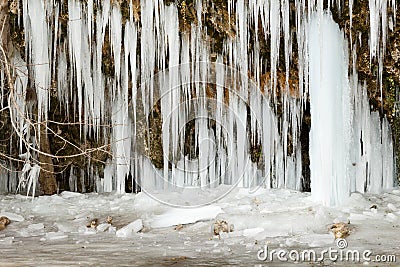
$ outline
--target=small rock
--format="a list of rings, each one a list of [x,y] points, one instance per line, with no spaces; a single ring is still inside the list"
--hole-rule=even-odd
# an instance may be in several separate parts
[[[377,209],[377,204],[376,206],[375,204],[371,206],[370,209]]]
[[[341,222],[333,224],[330,228],[330,232],[331,231],[334,233],[335,239],[340,238],[345,238],[350,235],[350,229],[349,224]]]
[[[218,235],[222,232],[229,233],[227,232],[232,232],[234,229],[233,225],[229,225],[226,221],[222,220],[217,220],[214,224],[213,231],[214,235]]]
[[[112,225],[113,218],[111,216],[107,216],[106,222],[111,225]]]
[[[6,225],[10,224],[10,222],[9,218],[8,218],[4,216],[2,217],[0,217],[0,224],[2,224]]]
[[[253,201],[254,204],[258,206],[263,202],[259,200],[260,199],[254,198]]]
[[[183,229],[183,225],[181,224],[177,225],[174,229],[174,230],[178,231],[182,229]]]
[[[19,5],[19,1],[15,0],[13,1],[9,1],[9,10],[12,14],[16,15],[18,14],[20,10]]]
[[[3,216],[1,217],[0,218],[0,231],[4,230],[6,227],[10,222],[10,221],[7,217]]]
[[[187,257],[185,256],[178,256],[180,257],[175,257],[169,259],[172,261],[178,261],[187,259]]]
[[[98,220],[99,219],[95,218],[91,220],[90,224],[87,225],[87,228],[91,228],[96,229],[98,225]]]

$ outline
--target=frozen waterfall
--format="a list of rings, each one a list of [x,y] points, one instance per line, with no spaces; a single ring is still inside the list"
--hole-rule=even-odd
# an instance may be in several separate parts
[[[80,140],[96,140],[102,143],[101,151],[109,155],[103,170],[91,161],[88,168],[80,170],[98,192],[125,191],[127,178],[132,176],[132,190],[166,190],[182,192],[194,187],[208,190],[223,184],[228,185],[223,193],[227,193],[234,185],[255,190],[259,187],[301,190],[306,182],[303,173],[301,133],[303,116],[309,93],[311,106],[310,159],[312,197],[328,205],[339,205],[352,192],[380,192],[393,186],[394,177],[393,144],[390,126],[387,120],[370,111],[365,85],[357,79],[357,71],[348,69],[350,56],[357,57],[357,51],[349,49],[345,35],[323,7],[323,1],[296,0],[294,16],[289,15],[289,1],[228,1],[228,15],[235,23],[235,30],[229,29],[219,51],[215,52],[205,36],[205,27],[202,23],[202,10],[208,6],[207,1],[193,1],[197,23],[191,23],[184,32],[178,6],[174,3],[166,4],[161,0],[148,0],[137,3],[129,2],[128,14],[122,11],[118,1],[91,1],[69,0],[65,4],[41,0],[24,0],[20,26],[24,27],[26,44],[25,57],[13,52],[13,62],[19,62],[15,74],[21,78],[15,83],[16,94],[14,101],[18,108],[10,111],[22,147],[22,138],[33,141],[26,144],[20,154],[31,151],[30,160],[37,160],[35,132],[30,132],[27,118],[32,118],[32,110],[21,95],[26,94],[27,82],[24,73],[32,73],[38,102],[37,119],[47,125],[51,102],[50,87],[56,85],[56,96],[67,117],[80,126]],[[375,0],[370,0],[371,14],[370,53],[381,62],[385,51],[379,45],[386,42],[388,17],[386,6],[378,6]],[[14,190],[19,176],[0,171],[0,193]],[[293,81],[288,68],[296,63],[299,80]],[[59,23],[65,8],[69,9],[66,28]],[[76,178],[73,163],[62,176]],[[270,52],[268,57],[262,56],[261,40],[267,44]],[[291,52],[296,45],[298,60],[294,63]],[[1,69],[1,93],[5,86],[3,69]],[[284,56],[285,66],[278,66],[280,55]],[[386,5],[396,8],[394,0]],[[106,65],[105,61],[112,62],[112,69]],[[155,137],[159,126],[160,140]],[[10,168],[15,168],[12,163],[4,162]],[[193,205],[205,204],[200,200]]]
[[[348,71],[348,57],[347,44],[344,38],[344,34],[340,31],[338,26],[328,14],[314,14],[310,22],[309,29],[309,59],[310,85],[309,89],[311,106],[310,156],[311,182],[311,189],[314,199],[322,201],[326,204],[337,204],[346,199],[350,192],[350,175],[349,171],[351,164],[349,154],[351,149],[350,145],[351,135],[351,104]]]
[[[393,188],[393,156],[391,134],[385,118],[381,124],[378,113],[370,113],[368,101],[365,97],[365,88],[356,82],[351,84],[348,70],[349,58],[348,46],[343,33],[328,13],[317,13],[312,16],[309,26],[309,64],[311,115],[310,148],[311,190],[313,198],[328,205],[335,205],[343,203],[353,191],[363,192],[367,191],[378,193],[385,189]]]

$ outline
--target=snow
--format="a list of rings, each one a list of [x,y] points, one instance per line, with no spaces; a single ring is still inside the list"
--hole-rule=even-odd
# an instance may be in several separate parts
[[[134,254],[136,261],[130,264],[150,263],[162,265],[164,261],[174,257],[187,257],[188,264],[193,265],[215,260],[221,264],[263,263],[257,260],[257,251],[265,244],[272,248],[297,249],[324,249],[335,247],[334,236],[328,229],[335,222],[350,222],[350,226],[353,230],[347,240],[350,248],[359,249],[369,249],[376,253],[390,252],[395,254],[399,252],[400,241],[393,237],[393,231],[400,227],[399,214],[392,208],[400,206],[400,191],[396,189],[380,195],[353,193],[341,207],[326,207],[311,199],[310,194],[284,189],[266,189],[260,188],[253,193],[245,188],[234,188],[231,192],[212,204],[199,207],[191,207],[179,208],[158,202],[156,197],[144,193],[132,194],[119,194],[115,192],[98,194],[94,193],[82,194],[67,192],[58,195],[29,198],[19,195],[0,195],[1,216],[9,216],[11,223],[0,234],[0,247],[3,251],[0,265],[14,263],[65,264],[71,264],[71,260],[61,254],[76,253],[75,263],[106,262],[113,260],[117,263],[123,263]],[[216,220],[223,220],[235,226],[233,232],[221,233],[219,237],[213,236],[213,225]],[[185,202],[189,196],[171,192],[162,192],[162,199]],[[95,229],[87,226],[93,218],[98,218],[99,224]],[[207,191],[208,194],[219,194],[224,191],[217,188]],[[112,225],[105,222],[108,215],[113,217]],[[175,225],[184,226],[179,230],[175,230]],[[29,257],[23,251],[32,251]],[[53,253],[44,255],[50,248]],[[377,209],[371,209],[371,205],[376,205]]]

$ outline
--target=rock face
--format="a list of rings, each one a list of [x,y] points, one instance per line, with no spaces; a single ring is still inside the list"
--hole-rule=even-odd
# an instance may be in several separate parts
[[[358,0],[350,15],[349,1],[345,0],[340,11],[335,4],[330,8],[334,19],[344,31],[349,40],[349,51],[357,50],[357,57],[349,62],[349,73],[355,65],[360,81],[364,81],[368,86],[368,96],[372,110],[379,111],[382,118],[386,116],[391,124],[393,135],[397,167],[400,171],[400,106],[399,102],[400,74],[400,11],[396,15],[396,20],[388,23],[387,39],[383,61],[380,65],[377,57],[371,58],[369,42],[370,31],[369,0]],[[43,154],[38,155],[42,168],[40,180],[44,193],[51,194],[55,192],[58,186],[60,190],[69,190],[68,177],[64,171],[72,165],[83,170],[76,175],[82,182],[78,184],[78,191],[94,191],[94,183],[85,177],[96,174],[102,177],[105,162],[110,156],[111,147],[108,130],[101,134],[106,138],[99,138],[93,132],[82,138],[82,124],[67,124],[68,121],[80,121],[78,108],[73,103],[66,109],[60,107],[57,92],[59,85],[51,80],[49,120],[63,123],[58,124],[52,123],[47,124],[51,131],[41,133],[43,137],[40,145],[46,154],[61,156],[55,160]],[[239,30],[236,21],[238,15],[231,11],[228,1],[212,0],[203,5],[200,17],[195,6],[195,1],[178,1],[178,13],[180,34],[189,36],[193,25],[204,25],[204,38],[210,45],[212,54],[220,53],[224,48],[224,41],[237,35]],[[284,108],[281,96],[288,87],[291,98],[299,97],[299,52],[296,44],[295,19],[297,8],[294,3],[290,3],[287,11],[290,17],[289,26],[293,33],[291,61],[288,72],[290,77],[286,88],[286,61],[284,52],[280,53],[277,59],[277,92],[269,92],[276,94],[274,112],[282,119]],[[150,117],[136,123],[136,128],[138,148],[146,153],[156,168],[163,168],[162,120],[160,103],[157,103]],[[23,26],[18,20],[21,16],[21,8],[18,1],[10,1],[0,0],[0,23],[4,26],[1,38],[1,45],[6,48],[11,47],[19,52],[25,58],[26,45]],[[302,167],[302,190],[310,191],[310,177],[308,148],[309,140],[310,121],[309,103],[306,97],[300,132]],[[115,77],[115,63],[112,54],[112,39],[107,31],[105,31],[104,44],[100,52],[102,56],[101,70],[109,77]],[[61,8],[58,20],[59,25],[58,40],[61,46],[67,42],[66,38],[70,17],[68,1],[60,1]],[[0,152],[13,158],[17,158],[19,147],[18,143],[7,140],[0,140]],[[1,126],[0,133],[4,136],[13,131],[10,125],[10,118],[7,112],[1,112],[0,117]],[[129,1],[110,1],[121,7],[122,21],[126,21],[130,15]],[[260,38],[260,57],[271,59],[271,44]],[[134,19],[141,24],[141,4],[139,0],[134,0],[132,6]],[[251,152],[251,159],[255,162],[261,161],[262,155],[260,146],[255,145],[250,148]],[[260,73],[261,85],[268,83],[271,76],[267,66]],[[249,28],[249,36],[264,36],[262,25],[258,28]],[[293,150],[294,137],[289,133],[286,153],[291,154]],[[189,133],[185,149],[188,155],[194,151]],[[284,51],[285,36],[283,30],[280,36],[281,52]],[[186,132],[194,134],[194,125],[188,124]],[[144,118],[144,110],[137,108],[138,118]],[[388,8],[388,17],[393,17],[393,10]],[[165,0],[165,4],[175,4],[176,1]],[[7,49],[8,57],[12,56],[12,49]],[[62,134],[64,140],[56,137],[56,133]],[[143,97],[139,95],[136,102],[140,103]],[[255,44],[249,41],[248,45],[251,49]],[[1,99],[5,104],[7,94]],[[254,72],[248,75],[254,78]],[[1,160],[10,160],[2,156]],[[136,189],[127,187],[129,191]],[[71,140],[72,145],[65,141]],[[99,7],[94,6],[94,12]]]

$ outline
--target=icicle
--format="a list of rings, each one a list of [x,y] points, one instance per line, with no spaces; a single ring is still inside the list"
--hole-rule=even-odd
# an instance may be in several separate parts
[[[77,192],[78,189],[77,184],[77,177],[74,172],[74,167],[72,164],[70,169],[69,184],[69,190],[73,192]]]
[[[69,117],[69,105],[70,99],[67,81],[68,77],[68,72],[67,59],[65,54],[63,51],[59,53],[58,61],[57,74],[58,81],[57,79],[57,90],[58,98],[61,103],[65,105],[65,108],[67,113],[67,117]]]
[[[82,19],[81,4],[75,0],[68,0],[69,21],[68,26],[69,47],[70,63],[74,66],[74,70],[76,82],[78,102],[78,108],[79,120],[83,120],[83,110],[82,81],[82,46]]]
[[[274,95],[274,99],[276,103],[276,95],[275,95],[277,84],[277,67],[279,58],[280,36],[280,6],[275,3],[271,0],[270,7],[270,15],[269,19],[270,31],[270,40],[271,50],[270,54],[271,74],[271,83],[270,88]]]
[[[177,4],[165,5],[163,0],[140,1],[141,22],[134,22],[133,5],[131,0],[129,19],[123,22],[120,5],[109,1],[89,1],[68,0],[68,42],[60,47],[58,18],[62,5],[51,1],[23,0],[23,19],[26,36],[26,54],[33,73],[39,105],[39,121],[48,115],[50,78],[57,76],[57,97],[64,104],[68,116],[71,103],[79,116],[79,120],[90,126],[83,126],[82,135],[94,133],[98,141],[111,142],[113,159],[106,164],[103,177],[88,181],[100,191],[125,191],[125,178],[130,173],[145,187],[157,189],[179,186],[213,186],[221,183],[236,184],[241,177],[240,187],[258,186],[263,176],[265,186],[300,189],[302,163],[301,159],[300,130],[302,114],[307,98],[310,75],[312,95],[320,97],[316,87],[328,59],[337,63],[337,80],[320,78],[329,85],[336,83],[345,88],[351,86],[354,92],[345,91],[337,102],[343,102],[336,114],[344,124],[338,126],[330,119],[332,131],[324,136],[333,142],[337,136],[343,137],[341,142],[346,148],[350,139],[355,152],[348,156],[344,150],[338,152],[345,162],[338,172],[348,171],[350,186],[335,176],[328,181],[332,186],[321,194],[329,191],[327,202],[336,203],[351,190],[378,192],[391,187],[393,167],[391,132],[386,120],[380,121],[376,113],[370,114],[365,86],[359,85],[354,70],[350,86],[343,66],[348,64],[343,38],[330,23],[327,33],[320,31],[327,22],[323,0],[295,1],[296,14],[295,29],[298,55],[299,85],[298,96],[292,95],[288,84],[292,47],[291,8],[289,0],[277,1],[227,1],[228,15],[236,14],[236,36],[224,41],[222,54],[210,55],[211,47],[204,39],[203,11],[207,9],[208,2],[198,0],[194,2],[197,24],[192,24],[190,34],[179,32]],[[154,108],[154,100],[161,100],[161,114],[163,125],[162,139],[164,158],[163,172],[154,169],[150,160],[139,154],[137,135],[137,114],[143,110],[146,124]],[[388,23],[390,30],[395,26],[395,17],[387,19],[387,10],[391,7],[396,14],[396,1],[370,0],[370,57],[378,62],[381,87]],[[28,80],[21,73],[29,71],[20,67],[15,84],[17,106],[22,112],[13,119],[19,129],[29,136],[29,130],[23,118],[29,108],[24,101]],[[335,35],[340,41],[325,44],[344,48],[339,53],[346,61],[335,61],[327,55],[319,62],[314,59],[327,52],[319,46],[318,33],[327,39]],[[198,159],[192,159],[180,151],[187,141],[185,129],[187,120],[195,118],[195,147],[199,152]],[[115,67],[114,78],[107,77],[102,71],[102,52],[107,28],[110,39],[112,59]],[[313,104],[314,138],[328,131],[318,124],[319,117],[332,103],[328,100],[326,105]],[[263,174],[250,159],[249,144],[262,147]],[[284,52],[286,77],[284,87],[281,79],[279,55]],[[269,59],[260,56],[260,41],[269,43],[270,53]],[[261,93],[259,89],[263,73],[269,76]],[[77,182],[71,169],[71,190],[77,190]],[[327,0],[328,9],[335,4],[341,9],[340,1]],[[278,89],[281,114],[276,117]],[[99,128],[102,122],[112,124],[112,129]],[[351,26],[354,0],[349,0]],[[2,95],[5,81],[3,70],[0,76]],[[207,84],[216,82],[216,92],[211,92]],[[336,155],[331,159],[335,168],[340,165]],[[313,164],[313,175],[323,170]],[[93,168],[87,170],[91,177],[96,176]],[[283,35],[284,49],[280,52],[280,42]],[[319,63],[323,65],[321,72],[315,70]],[[354,106],[344,106],[344,102],[354,102]],[[314,139],[312,149],[317,149],[315,145],[321,143]],[[313,25],[318,28],[316,32],[308,30]],[[215,65],[210,62],[210,58],[218,59]],[[259,25],[265,35],[259,35]],[[318,101],[322,101],[328,96],[324,94]],[[323,186],[313,181],[314,187]],[[136,102],[141,98],[141,108]],[[349,161],[357,165],[348,166]],[[14,65],[20,59],[14,58]],[[54,26],[54,33],[49,30]]]
[[[124,98],[124,93],[118,93],[112,107],[113,136],[113,161],[116,166],[116,189],[119,194],[125,192],[125,180],[128,175],[129,171],[130,163],[131,143],[130,139],[131,133],[131,121],[128,115],[127,101]],[[114,90],[116,90],[116,84],[114,81]],[[127,79],[127,76],[122,78]],[[125,71],[121,72],[125,74]]]
[[[179,108],[181,99],[180,92],[180,82],[179,75],[180,71],[179,68],[180,48],[179,31],[178,12],[176,7],[171,5],[165,8],[165,31],[168,43],[168,50],[169,60],[168,58],[169,67],[167,71],[168,79],[167,87],[165,93],[167,94],[166,97],[170,98],[168,105],[170,107],[164,107],[165,112],[163,118],[163,122],[168,119],[170,122],[170,128],[166,128],[168,137],[171,140],[166,142],[170,144],[171,148],[167,147],[165,151],[170,154],[171,158],[169,163],[173,165],[173,170],[175,166],[175,156],[178,152],[179,114]],[[174,185],[174,180],[170,182]],[[164,162],[164,164],[168,164],[168,162]],[[171,135],[168,134],[170,130]]]
[[[114,61],[115,77],[115,78],[118,84],[120,80],[121,66],[121,55],[122,33],[122,17],[121,12],[119,6],[115,5],[113,5],[110,18],[110,38]]]
[[[52,59],[55,60],[57,57],[58,48],[57,50],[58,41],[59,23],[59,5],[58,3],[54,3],[54,32],[53,51],[53,55]],[[55,77],[56,65],[57,64],[52,64],[52,76]],[[50,6],[50,3],[49,4]]]
[[[382,184],[382,190],[389,190],[393,188],[394,184],[394,157],[393,142],[391,130],[389,123],[385,117],[382,122],[382,134],[381,143],[382,155],[381,153],[383,165],[382,166],[383,173],[382,176],[383,179]]]
[[[238,69],[241,74],[245,74],[248,73],[248,49],[247,51],[248,43],[248,33],[249,31],[247,27],[248,26],[247,21],[247,9],[244,0],[237,0],[237,15],[238,35],[239,49],[237,56],[239,57],[237,61],[238,65]],[[242,75],[241,78],[241,97],[243,97],[245,102],[247,100],[248,88],[248,82],[247,75]]]
[[[104,80],[101,69],[102,63],[102,50],[106,31],[106,27],[109,19],[110,7],[110,2],[108,1],[102,1],[102,10],[98,10],[96,16],[96,53],[93,59],[93,118],[93,128],[95,132],[98,141],[99,135],[99,130],[100,120],[104,120],[105,113],[105,105],[104,98],[105,100],[104,87],[105,87]]]
[[[289,77],[291,54],[291,46],[290,48],[291,42],[290,37],[291,31],[290,33],[289,8],[289,0],[284,0],[282,1],[281,2],[281,7],[282,19],[284,36],[285,58],[285,69],[286,73],[285,88],[288,92],[289,87],[288,80],[289,82]]]
[[[155,52],[156,45],[155,42],[155,36],[154,17],[155,9],[156,1],[140,1],[141,5],[141,21],[142,25],[141,32],[141,57],[141,89],[142,103],[144,110],[146,118],[149,114],[150,110],[148,109],[152,107],[152,101],[151,97],[153,90],[154,82],[152,77],[154,73],[156,59]]]
[[[13,66],[17,66],[15,70],[16,76],[14,87],[15,91],[13,95],[14,99],[12,100],[15,105],[12,109],[13,114],[15,114],[15,124],[18,128],[16,130],[23,134],[23,139],[24,137],[26,141],[30,139],[29,128],[27,121],[28,116],[27,114],[26,101],[26,97],[28,81],[28,75],[27,77],[28,69],[25,62],[22,59],[19,53],[16,50],[13,60]],[[23,153],[24,144],[22,138],[20,138],[19,143],[19,153]]]
[[[219,56],[216,61],[216,91],[217,89],[216,98],[217,105],[216,110],[216,134],[215,132],[216,140],[216,144],[218,156],[217,166],[221,169],[218,170],[219,183],[222,183],[223,181],[221,176],[225,173],[225,153],[223,141],[224,122],[223,121],[223,111],[225,111],[224,95],[225,81],[225,68],[222,62],[222,58]]]
[[[93,0],[88,0],[87,3],[87,17],[86,15],[87,20],[86,25],[87,23],[87,29],[89,40],[89,44],[93,43],[92,42],[92,40],[93,30],[92,32],[93,24],[93,12],[94,14],[93,7]],[[91,49],[90,50],[89,52],[91,56]],[[89,47],[90,49],[92,47],[90,45]]]
[[[33,74],[36,91],[38,104],[38,121],[47,120],[47,112],[49,108],[49,96],[51,77],[50,56],[49,52],[51,43],[50,28],[49,30],[47,22],[46,7],[48,7],[44,1],[38,0],[29,1],[25,0],[23,1],[24,11],[24,17],[25,39],[27,46],[27,54],[29,54],[34,75]],[[36,23],[39,21],[44,23]]]
[[[339,28],[329,15],[325,14],[321,17],[318,13],[312,19],[309,27],[310,75],[310,93],[311,113],[310,150],[311,188],[314,199],[322,202],[327,205],[337,205],[343,202],[349,195],[349,186],[347,170],[349,162],[347,154],[350,148],[349,143],[348,121],[350,116],[349,110],[350,100],[347,96],[349,92],[347,73],[348,61],[342,60],[347,56],[345,51],[347,45]]]
[[[82,193],[86,193],[85,180],[85,171],[82,169],[80,169],[80,175],[81,191]]]
[[[110,161],[111,160],[107,160],[104,170],[104,177],[103,181],[104,187],[104,192],[111,192],[113,189],[113,182],[114,172],[114,168]]]

